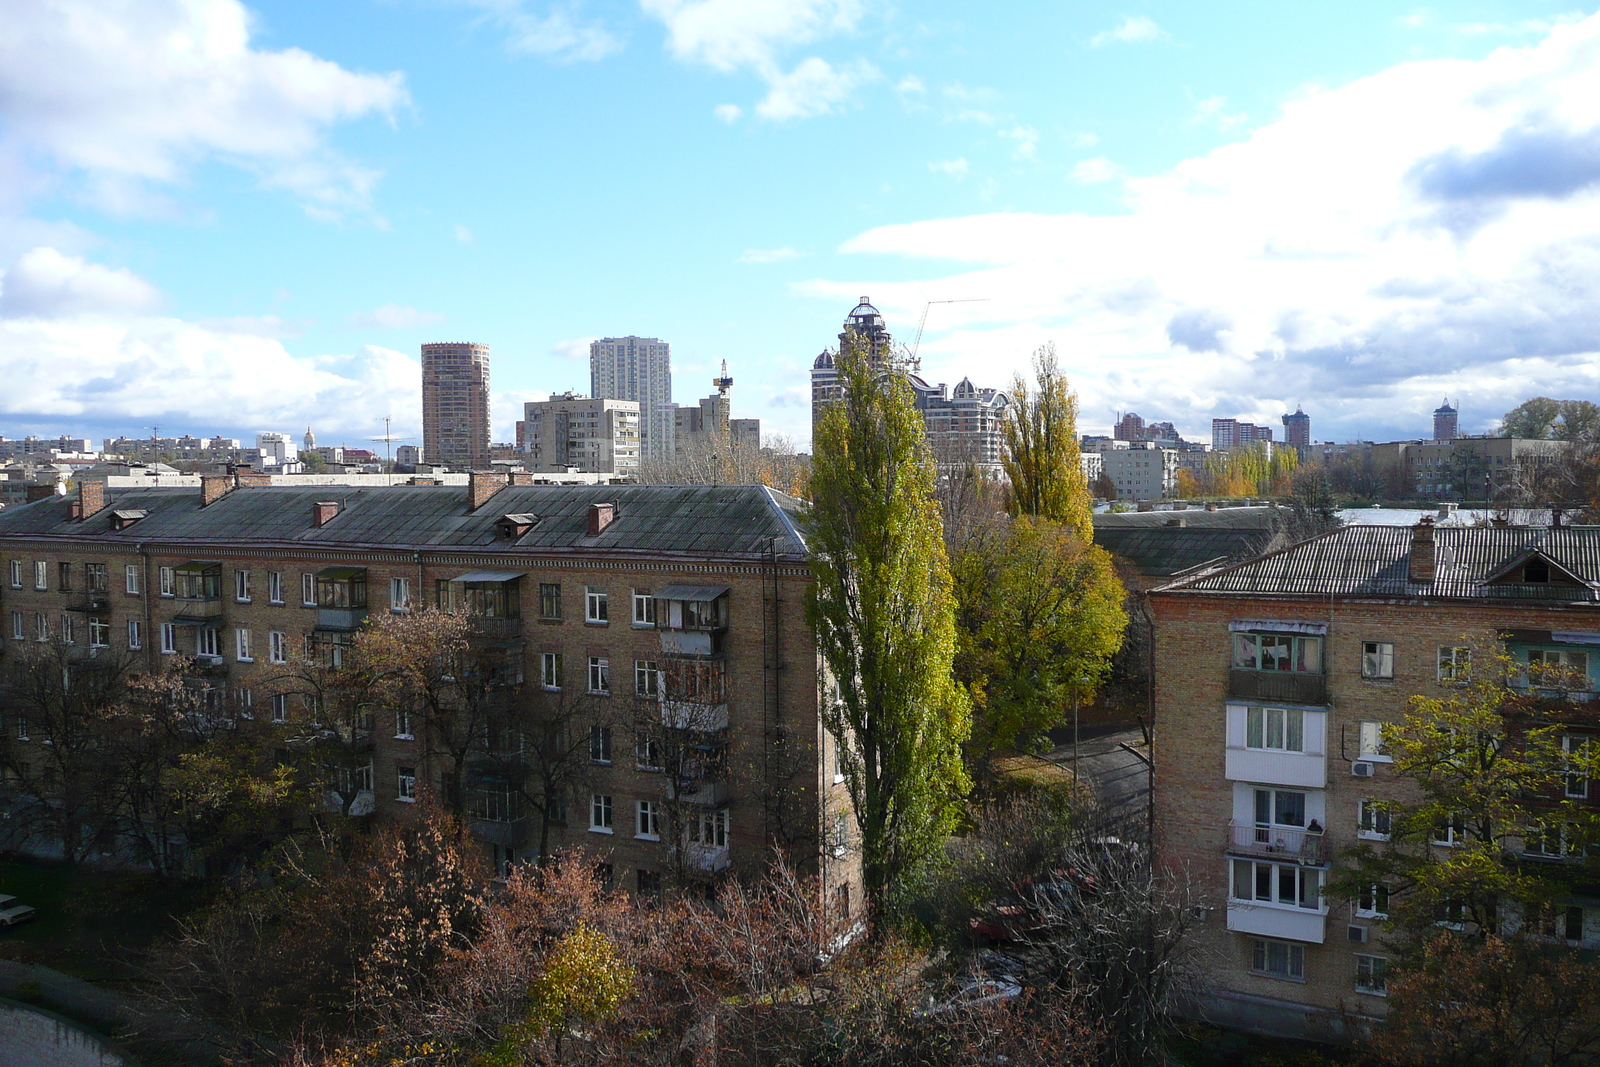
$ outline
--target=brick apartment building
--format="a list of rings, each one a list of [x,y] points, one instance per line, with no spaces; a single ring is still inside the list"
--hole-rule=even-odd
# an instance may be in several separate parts
[[[1353,1020],[1385,1014],[1382,898],[1336,904],[1321,892],[1341,854],[1360,841],[1386,840],[1387,820],[1367,802],[1409,799],[1381,750],[1378,727],[1402,719],[1411,695],[1443,692],[1471,643],[1500,641],[1516,660],[1556,662],[1588,676],[1590,689],[1600,690],[1600,527],[1449,527],[1351,526],[1247,562],[1152,590],[1157,853],[1165,864],[1186,868],[1214,909],[1195,930],[1212,959],[1209,1010],[1219,1021],[1283,1036],[1332,1036]],[[1569,899],[1562,930],[1574,946],[1600,947],[1600,908],[1593,899]],[[1522,860],[1559,867],[1536,840],[1522,843]],[[1581,780],[1567,795],[1589,795],[1590,784]]]
[[[507,700],[553,699],[564,688],[591,710],[573,727],[589,738],[582,794],[562,797],[550,846],[581,845],[603,856],[620,884],[653,891],[668,868],[701,874],[766,864],[772,844],[784,844],[792,861],[821,876],[836,906],[860,902],[858,861],[848,846],[847,796],[818,716],[818,657],[803,609],[809,577],[796,500],[761,487],[617,487],[525,484],[527,476],[473,473],[468,486],[294,487],[239,483],[239,476],[206,476],[202,488],[106,489],[102,483],[0,514],[0,652],[43,639],[130,652],[150,671],[189,656],[191,683],[280,720],[290,697],[273,691],[274,667],[308,655],[332,658],[369,616],[438,603],[469,615],[476,649],[498,658]],[[370,761],[337,789],[361,793],[350,813],[402,817],[428,789],[442,790],[450,757],[427,748],[425,731],[379,714],[366,731]],[[468,815],[488,857],[500,864],[536,855],[538,824],[503,785],[477,781]],[[663,735],[695,730],[693,761],[663,768]]]

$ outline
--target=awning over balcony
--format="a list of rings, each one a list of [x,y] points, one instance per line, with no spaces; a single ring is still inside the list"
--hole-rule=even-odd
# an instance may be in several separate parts
[[[451,579],[451,583],[491,583],[512,581],[525,576],[527,572],[523,571],[479,570],[466,573]]]
[[[655,599],[694,602],[712,602],[729,592],[729,586],[703,586],[669,585],[654,594]]]
[[[338,581],[346,581],[356,578],[364,577],[366,573],[366,567],[340,566],[327,567],[315,573],[318,580]]]
[[[175,571],[179,573],[205,573],[220,570],[221,566],[220,561],[191,560],[176,567]]]
[[[1248,632],[1261,631],[1277,633],[1296,633],[1312,635],[1326,635],[1328,624],[1316,622],[1260,619],[1236,619],[1229,622],[1229,630],[1233,632]]]

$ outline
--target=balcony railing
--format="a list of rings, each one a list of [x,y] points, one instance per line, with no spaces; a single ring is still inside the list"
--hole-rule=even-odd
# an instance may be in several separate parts
[[[695,870],[714,873],[726,869],[730,864],[729,851],[727,846],[719,846],[690,843],[684,849],[685,862],[688,867]]]
[[[367,618],[368,612],[366,608],[318,607],[316,629],[328,631],[356,631]]]
[[[1269,859],[1290,861],[1309,866],[1320,866],[1328,861],[1323,833],[1285,827],[1267,826],[1230,822],[1228,853]]]
[[[193,598],[178,598],[176,602],[178,610],[174,617],[175,621],[194,620],[209,620],[220,619],[223,614],[223,600],[219,597],[197,597]]]
[[[1229,697],[1236,699],[1266,701],[1280,701],[1289,703],[1319,705],[1326,704],[1326,679],[1323,673],[1280,671],[1258,671],[1232,667],[1229,679]]]
[[[668,778],[665,784],[665,795],[667,800],[711,807],[717,807],[727,802],[727,786],[725,782],[706,778],[688,778],[678,779]]]
[[[661,724],[671,729],[686,730],[709,733],[727,729],[729,725],[728,705],[724,703],[714,704],[681,701],[661,700]]]
[[[472,638],[493,641],[512,641],[520,639],[522,635],[522,619],[512,618],[473,615],[467,617]]]

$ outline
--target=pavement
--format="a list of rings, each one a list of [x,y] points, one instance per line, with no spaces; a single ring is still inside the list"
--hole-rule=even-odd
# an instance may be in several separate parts
[[[1149,777],[1143,731],[1137,726],[1085,726],[1080,729],[1075,760],[1072,726],[1052,730],[1050,736],[1056,747],[1042,756],[1071,773],[1075,766],[1080,777],[1092,782],[1110,831],[1142,839],[1145,831],[1149,790]]]

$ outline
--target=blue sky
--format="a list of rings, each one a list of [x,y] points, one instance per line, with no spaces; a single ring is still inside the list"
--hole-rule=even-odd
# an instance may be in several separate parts
[[[253,432],[314,426],[322,440],[357,443],[392,414],[401,437],[418,433],[418,344],[471,339],[492,345],[497,439],[508,439],[521,400],[587,384],[587,339],[634,332],[672,341],[679,402],[705,394],[719,360],[730,363],[737,412],[807,444],[809,365],[859,294],[870,294],[908,342],[926,300],[981,299],[932,308],[921,351],[928,378],[1001,386],[1039,344],[1054,343],[1082,398],[1084,430],[1100,433],[1129,408],[1204,438],[1213,414],[1269,420],[1303,403],[1319,439],[1419,435],[1443,395],[1462,398],[1466,428],[1479,432],[1526,395],[1595,396],[1600,374],[1600,17],[1561,4],[1465,2],[1431,8],[1383,4],[890,4],[859,0],[641,0],[636,4],[487,0],[248,4],[225,0],[68,0],[0,6],[0,369],[0,433]]]

